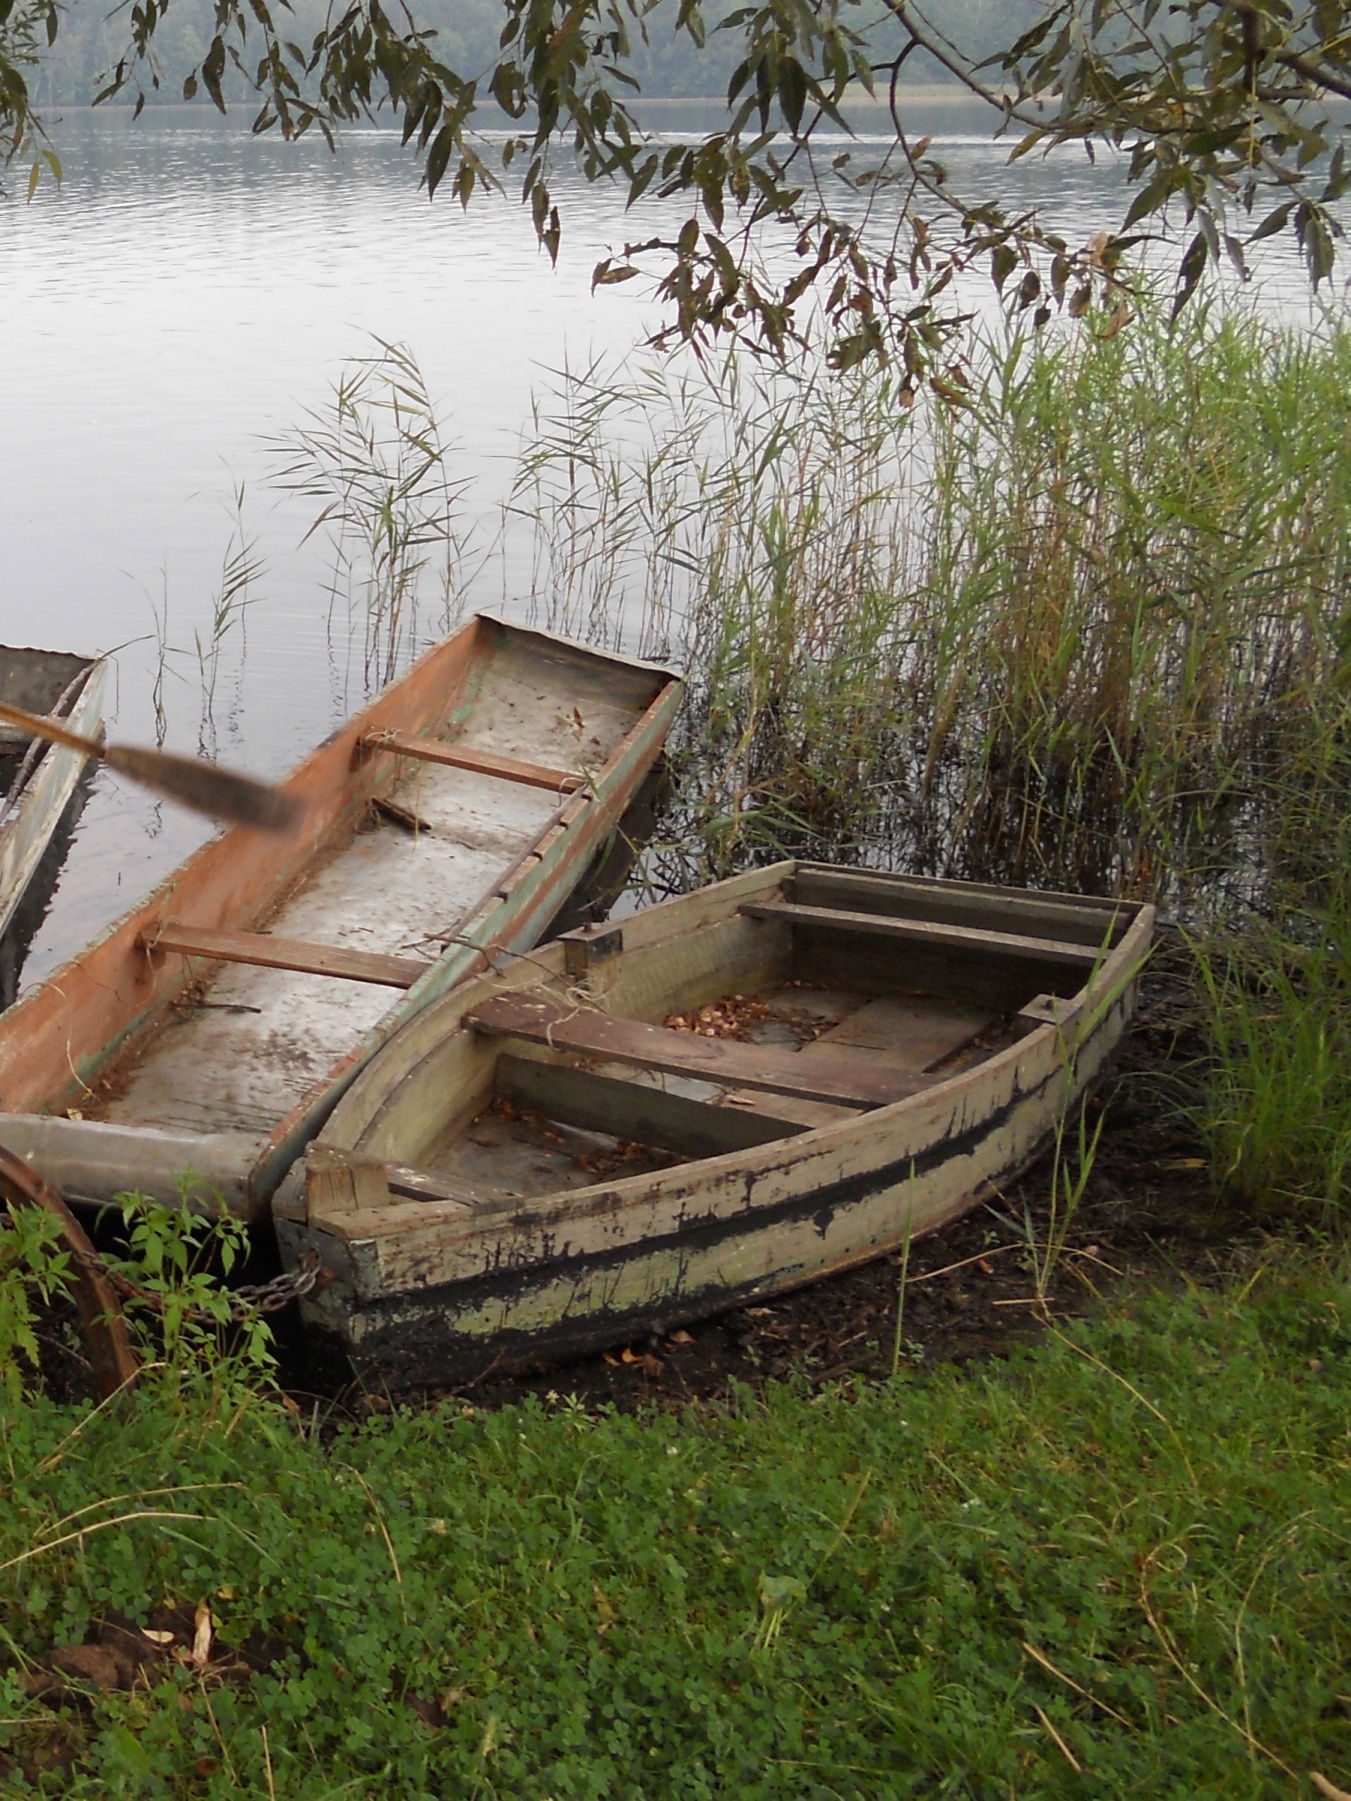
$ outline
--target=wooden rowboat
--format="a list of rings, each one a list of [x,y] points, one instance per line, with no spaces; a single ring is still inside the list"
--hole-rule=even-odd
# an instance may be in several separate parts
[[[9,927],[73,793],[85,761],[76,751],[37,741],[8,725],[0,722],[0,935]],[[71,729],[87,736],[98,736],[106,670],[104,660],[32,648],[0,646],[0,702],[56,718]]]
[[[304,803],[303,819],[288,839],[238,826],[199,849],[147,898],[0,1018],[0,1137],[68,1198],[99,1201],[128,1188],[173,1201],[188,1171],[198,1180],[190,1205],[224,1205],[247,1220],[264,1213],[273,1189],[347,1085],[390,1033],[478,967],[490,948],[528,949],[544,934],[607,842],[659,751],[681,694],[671,672],[479,616],[435,649],[309,756],[281,786]]]
[[[1154,924],[1150,906],[788,863],[736,878],[608,926],[584,928],[444,999],[397,1035],[354,1084],[277,1199],[275,1217],[286,1258],[316,1251],[335,1279],[307,1305],[311,1323],[339,1339],[357,1369],[407,1383],[453,1381],[612,1344],[787,1289],[876,1256],[941,1225],[1029,1163],[1119,1040]]]

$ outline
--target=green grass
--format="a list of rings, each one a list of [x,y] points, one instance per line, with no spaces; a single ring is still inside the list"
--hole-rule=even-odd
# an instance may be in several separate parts
[[[124,1411],[81,1417],[43,1403],[8,1409],[0,1441],[6,1503],[0,1523],[0,1624],[15,1664],[80,1638],[103,1609],[145,1620],[159,1605],[211,1603],[222,1642],[269,1634],[284,1647],[272,1671],[232,1685],[176,1667],[151,1686],[55,1711],[7,1686],[3,1743],[14,1763],[4,1792],[24,1794],[23,1761],[63,1739],[74,1759],[49,1790],[73,1796],[738,1797],[1274,1796],[1308,1792],[1307,1771],[1351,1781],[1347,1727],[1351,1321],[1345,1282],[1269,1269],[1237,1293],[1154,1295],[1011,1364],[809,1396],[780,1389],[716,1415],[592,1418],[564,1403],[482,1414],[462,1406],[382,1418],[321,1443],[269,1401],[224,1414],[199,1399],[169,1416],[149,1391]]]
[[[1207,1049],[1196,1113],[1217,1186],[1250,1210],[1311,1220],[1334,1231],[1344,1229],[1351,1172],[1351,896],[1345,881],[1331,886],[1315,909],[1278,927],[1254,922],[1244,934],[1198,942],[1195,953]]]

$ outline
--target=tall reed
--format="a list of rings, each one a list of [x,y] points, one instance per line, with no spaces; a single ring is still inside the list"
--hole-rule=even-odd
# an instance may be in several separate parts
[[[679,382],[659,370],[611,384],[595,369],[568,382],[523,466],[514,505],[537,526],[536,599],[559,622],[634,637],[689,661],[693,698],[674,746],[677,779],[670,845],[658,861],[660,880],[677,887],[785,852],[817,853],[987,879],[1166,896],[1190,910],[1277,904],[1284,879],[1317,880],[1330,869],[1326,823],[1347,798],[1347,568],[1351,555],[1351,333],[1283,334],[1249,316],[1196,306],[1174,325],[1148,300],[1128,328],[1110,334],[1090,318],[1056,340],[1011,333],[982,347],[965,407],[912,398],[891,374],[754,373],[735,362]]]
[[[417,638],[420,611],[430,603],[444,620],[451,614],[461,547],[456,523],[463,486],[451,478],[433,403],[415,357],[407,347],[377,339],[375,353],[349,361],[334,387],[328,408],[310,411],[300,425],[272,443],[274,485],[321,502],[305,537],[326,534],[332,559],[328,587],[333,607],[342,607],[364,635],[367,682],[388,681]]]
[[[862,832],[890,811],[907,758],[898,730],[899,571],[906,567],[909,510],[896,500],[909,479],[911,426],[891,378],[767,377],[730,360],[713,374],[676,379],[660,368],[613,386],[594,370],[565,384],[557,418],[523,464],[513,505],[536,525],[536,601],[553,623],[604,630],[686,663],[691,693],[670,747],[676,775],[663,880],[683,887],[784,852],[864,854]]]
[[[213,600],[210,627],[205,633],[199,628],[193,633],[201,694],[201,712],[198,734],[198,751],[205,757],[215,757],[217,749],[215,705],[223,651],[228,638],[237,631],[242,635],[247,610],[257,602],[255,586],[266,572],[266,563],[258,551],[257,542],[245,523],[246,484],[239,482],[232,492],[230,511],[232,527],[222,558],[220,582]]]
[[[1300,913],[1291,907],[1279,925],[1260,921],[1241,934],[1215,935],[1194,945],[1207,1043],[1197,1122],[1207,1147],[1215,1186],[1256,1213],[1309,1218],[1326,1227],[1344,1222],[1351,1193],[1351,877],[1342,872]]]
[[[958,807],[944,823],[951,858],[968,873],[1215,900],[1226,894],[1268,901],[1287,873],[1316,874],[1328,821],[1347,796],[1347,569],[1351,543],[1351,334],[1332,330],[1319,340],[1272,331],[1248,316],[1199,310],[1171,328],[1151,309],[1128,331],[1038,347],[1016,338],[989,368],[970,412],[940,417],[927,577],[916,607],[924,643],[913,694],[929,727],[927,781],[957,770]]]

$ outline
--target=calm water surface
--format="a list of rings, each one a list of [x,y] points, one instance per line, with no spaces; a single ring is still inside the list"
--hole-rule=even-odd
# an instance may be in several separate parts
[[[208,631],[231,529],[230,496],[245,483],[249,518],[268,566],[243,634],[227,640],[211,720],[222,758],[268,776],[282,773],[364,697],[364,667],[331,609],[316,548],[297,550],[315,504],[268,488],[264,443],[323,405],[346,359],[370,352],[373,338],[408,344],[420,362],[486,544],[546,372],[625,354],[656,322],[637,282],[591,294],[590,269],[606,248],[661,223],[652,211],[638,228],[612,193],[562,181],[567,236],[557,269],[536,249],[526,218],[509,202],[429,205],[395,133],[353,133],[334,157],[317,140],[289,146],[203,112],[164,109],[133,123],[127,112],[70,115],[54,133],[67,173],[60,190],[44,185],[33,205],[0,200],[0,261],[7,305],[0,366],[4,407],[0,531],[5,550],[0,640],[116,654],[108,717],[112,734],[132,743],[153,741],[158,701],[170,745],[194,750],[202,727],[202,686],[193,638]],[[100,772],[49,917],[29,957],[25,979],[40,977],[176,863],[209,828]],[[1113,169],[1067,156],[1009,171],[969,111],[942,106],[915,128],[935,131],[956,188],[1017,194],[1019,205],[1053,207],[1066,236],[1082,242],[1118,215]],[[518,616],[524,612],[521,558],[487,563],[472,600]],[[1268,305],[1287,316],[1308,310],[1300,274],[1287,254],[1273,254],[1263,275]]]

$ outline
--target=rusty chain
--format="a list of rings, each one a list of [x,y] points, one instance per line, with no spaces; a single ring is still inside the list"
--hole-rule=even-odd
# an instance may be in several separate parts
[[[256,1315],[274,1313],[322,1285],[327,1274],[316,1251],[306,1251],[301,1255],[297,1267],[259,1284],[242,1285],[230,1292],[230,1319],[239,1323]],[[72,1258],[86,1269],[105,1278],[124,1298],[138,1301],[161,1313],[165,1310],[166,1296],[137,1283],[114,1268],[96,1251],[84,1251],[71,1248]],[[182,1316],[197,1324],[216,1325],[223,1323],[218,1316],[199,1308],[185,1307]]]

